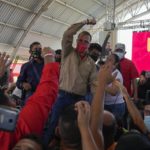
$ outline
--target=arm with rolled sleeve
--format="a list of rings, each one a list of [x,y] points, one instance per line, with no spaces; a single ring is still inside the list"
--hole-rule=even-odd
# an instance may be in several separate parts
[[[70,51],[71,53],[74,49],[72,45],[73,41],[73,36],[86,24],[82,22],[78,23],[77,23],[70,26],[65,32],[63,36],[62,43],[62,58],[64,58],[70,54]]]

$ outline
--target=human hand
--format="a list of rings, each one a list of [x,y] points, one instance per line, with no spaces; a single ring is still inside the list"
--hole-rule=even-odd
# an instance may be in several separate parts
[[[139,99],[137,95],[138,94],[134,94],[133,99],[133,101],[136,101],[134,102],[139,101]]]
[[[114,83],[119,89],[121,93],[123,96],[124,97],[128,97],[129,98],[130,97],[127,90],[124,85],[119,82],[120,81],[115,80]]]
[[[95,25],[96,23],[96,19],[93,17],[92,19],[88,19],[83,21],[84,24],[91,25]]]
[[[90,114],[91,116],[90,110],[90,106],[88,102],[82,101],[80,101],[75,104],[75,109],[78,113],[77,122],[78,120],[78,126],[80,130],[80,132],[81,132],[86,129],[89,128],[90,122],[89,124],[90,120]]]
[[[0,53],[0,78],[3,76],[9,66],[10,66],[11,62],[9,60],[9,64],[8,61],[9,55],[6,54],[6,52],[2,53]]]
[[[45,65],[46,64],[52,62],[54,62],[55,58],[54,60],[55,54],[55,53],[53,49],[49,47],[44,47],[42,51],[42,55],[44,58]]]
[[[115,79],[117,74],[118,73],[116,73],[112,75],[112,68],[113,66],[112,62],[107,62],[102,66],[101,66],[98,76],[98,80],[101,81],[99,80],[103,80],[108,84],[112,83]]]
[[[31,86],[29,83],[24,82],[22,85],[23,89],[27,91],[31,90],[32,87]]]

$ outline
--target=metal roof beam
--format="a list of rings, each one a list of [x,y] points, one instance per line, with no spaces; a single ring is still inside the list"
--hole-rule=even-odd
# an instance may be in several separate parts
[[[25,11],[33,14],[38,14],[35,12],[31,11],[31,10],[24,7],[20,6],[8,1],[4,0],[0,0],[2,2],[9,5],[13,6],[13,7],[21,9]],[[58,23],[68,26],[70,26],[70,24],[68,24],[62,21],[52,17],[44,15],[41,16],[47,19],[52,20]],[[18,28],[19,28],[19,27],[18,26]]]
[[[28,33],[31,29],[34,24],[44,11],[48,9],[49,5],[50,5],[56,0],[47,0],[47,2],[42,6],[38,12],[34,17],[28,26],[25,31],[16,45],[11,56],[11,59],[14,59],[15,56],[18,50],[18,49],[22,43]]]
[[[127,6],[126,3],[129,1],[124,1],[124,2],[117,5],[116,6],[116,11],[121,5],[125,6],[126,5]],[[137,5],[137,1],[136,1],[129,6],[128,7],[128,8],[126,7],[127,10],[129,8],[129,7],[133,7],[136,3]],[[120,12],[121,14],[123,10],[118,11],[115,15],[116,15],[116,16],[120,14]],[[98,19],[98,21],[99,21],[105,17],[106,15],[105,13],[103,16]]]
[[[9,1],[5,0],[0,0],[0,2],[2,2],[6,4],[10,5],[16,8],[18,8],[27,12],[34,14],[36,14],[36,12],[34,12],[29,9],[18,5]]]
[[[72,6],[66,3],[59,0],[56,0],[56,2],[71,9],[77,12],[78,13],[83,15],[87,17],[91,17],[92,16],[88,14],[76,8],[75,8]]]
[[[125,21],[128,22],[138,18],[148,14],[150,13],[150,9],[146,10],[146,11],[134,16],[131,18]]]
[[[122,22],[121,22],[117,25],[123,26],[121,25],[131,24],[135,24],[143,22],[144,23],[150,23],[150,19],[143,19],[145,20],[140,20],[130,21],[126,22],[128,21]]]
[[[5,26],[16,29],[23,30],[25,31],[25,28],[23,28],[13,25],[6,23],[0,22],[0,25]]]
[[[34,30],[30,31],[30,33],[36,34],[42,36],[44,36],[48,38],[54,38],[58,40],[61,40],[61,38],[57,36],[50,34],[46,34],[42,32],[32,31]]]
[[[48,38],[53,37],[57,39],[61,39],[61,38],[53,35],[47,34],[44,33],[31,30],[30,33],[35,33],[33,34],[41,35],[46,37],[50,37]],[[8,27],[15,29],[21,30],[25,31],[27,29],[19,27],[18,27],[14,25],[6,23],[0,22],[0,25]],[[67,25],[68,27],[68,24],[64,24]],[[62,24],[63,24],[63,23],[62,22]]]
[[[119,3],[118,5],[116,5],[116,10],[119,9],[119,7],[121,7],[121,6],[127,6],[123,8],[126,10],[126,9],[128,9],[129,7],[133,7],[135,5],[136,5],[138,0],[135,1],[129,6],[127,4],[129,2],[129,0],[124,1],[123,3]],[[105,14],[98,19],[97,22],[100,22],[103,19],[105,18],[106,14]],[[121,10],[119,11],[115,14],[116,17],[119,17],[117,15],[121,14],[122,13],[122,11],[124,11],[124,10]],[[93,32],[93,35],[97,32],[97,30],[95,32]],[[103,24],[104,22],[102,22]],[[128,7],[127,7],[128,6]]]
[[[96,0],[93,1],[96,2],[96,3],[104,8],[108,7],[107,6],[106,4],[100,1]]]
[[[71,25],[67,23],[59,20],[55,18],[50,16],[42,15],[42,17],[43,17],[50,20],[54,21],[60,24],[62,24],[66,26],[70,26]]]

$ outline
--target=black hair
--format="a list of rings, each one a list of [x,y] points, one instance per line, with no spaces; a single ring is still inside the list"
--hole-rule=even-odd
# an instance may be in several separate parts
[[[108,149],[109,146],[112,145],[113,141],[114,143],[114,139],[116,134],[116,126],[117,126],[115,118],[112,118],[112,120],[111,124],[107,125],[104,123],[103,122],[103,126],[102,133],[103,131],[104,141],[105,149]]]
[[[5,89],[0,88],[0,105],[7,105],[9,101],[9,99],[5,94]]]
[[[115,65],[117,62],[118,64],[120,60],[118,55],[113,53],[112,55],[114,56],[115,60]]]
[[[140,132],[131,131],[125,134],[119,139],[117,143],[116,148],[115,150],[135,150],[133,149],[138,150],[149,150],[150,148],[150,142],[148,138],[140,133]]]
[[[47,147],[44,145],[42,140],[38,135],[34,134],[30,133],[32,134],[28,134],[24,136],[21,140],[23,139],[27,139],[32,141],[36,143],[40,146],[42,150],[47,150]]]
[[[74,148],[79,149],[81,148],[81,137],[77,122],[77,113],[74,109],[74,105],[71,105],[67,107],[63,110],[59,119],[60,136],[64,143],[66,147],[70,148]]]
[[[36,42],[38,41],[34,42],[30,45],[30,48],[29,46],[30,50],[28,51],[31,51],[34,45],[41,45],[40,42]]]
[[[92,39],[92,37],[90,33],[86,31],[81,31],[83,32],[79,33],[78,37],[81,35],[85,35],[90,36],[90,42]]]
[[[147,98],[149,99],[147,99],[143,102],[144,106],[149,105],[150,105],[150,93],[146,94],[149,96]]]
[[[7,89],[8,85],[9,71],[7,69],[4,74],[0,79],[0,86],[2,87],[6,87]]]
[[[61,51],[61,49],[57,49],[55,52],[55,54],[61,54],[62,49]]]
[[[96,43],[91,43],[89,47],[89,51],[93,51],[91,50],[96,49],[100,52],[102,52],[102,48],[100,44]]]
[[[113,53],[111,54],[114,56],[115,60],[115,64],[117,64],[116,68],[121,72],[121,69],[119,61],[120,62],[119,56],[117,54]]]

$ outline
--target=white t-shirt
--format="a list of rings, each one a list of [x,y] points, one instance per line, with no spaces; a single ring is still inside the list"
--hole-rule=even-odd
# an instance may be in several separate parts
[[[110,94],[106,92],[105,93],[105,97],[104,104],[109,105],[115,104],[119,104],[124,103],[124,100],[122,95],[119,91],[115,96],[113,96]],[[117,78],[121,83],[122,85],[123,83],[123,79],[122,75],[118,69],[115,69],[112,73],[112,75],[117,72],[116,80]],[[112,83],[108,85],[109,87],[112,86]]]
[[[13,92],[12,95],[14,95],[20,98],[21,98],[22,92],[19,88],[16,87]]]

